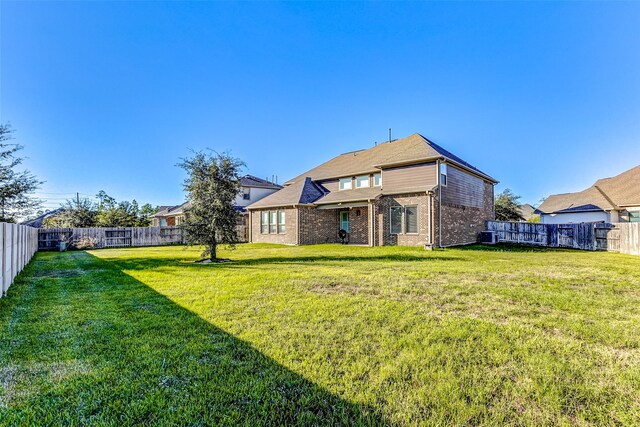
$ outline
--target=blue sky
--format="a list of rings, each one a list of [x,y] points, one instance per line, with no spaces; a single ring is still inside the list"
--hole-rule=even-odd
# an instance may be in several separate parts
[[[1,1],[0,6],[0,120],[12,124],[28,158],[25,165],[46,182],[41,190],[53,207],[71,192],[92,195],[103,189],[117,198],[164,204],[182,202],[182,171],[174,165],[192,149],[229,150],[247,163],[249,173],[262,177],[277,174],[282,182],[342,152],[368,147],[386,139],[389,126],[395,138],[419,132],[500,180],[499,190],[508,187],[531,203],[551,193],[581,190],[600,177],[613,175],[640,163],[640,3],[349,3],[17,2]]]

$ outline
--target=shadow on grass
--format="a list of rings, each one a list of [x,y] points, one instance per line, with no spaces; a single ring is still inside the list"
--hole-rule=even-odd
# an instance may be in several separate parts
[[[232,254],[230,254],[231,261],[224,263],[194,263],[195,259],[153,258],[130,258],[118,259],[117,262],[123,270],[137,270],[164,267],[171,265],[190,266],[196,268],[236,268],[248,266],[255,266],[273,264],[303,264],[299,267],[304,269],[304,264],[342,262],[346,263],[353,262],[417,262],[434,263],[452,261],[468,261],[462,257],[440,256],[435,257],[395,254],[375,256],[333,256],[329,255],[265,257],[242,259],[234,259]]]
[[[587,252],[587,251],[570,248],[549,247],[523,244],[501,243],[493,245],[487,244],[481,244],[476,244],[454,247],[453,249],[468,251],[504,252],[524,253],[531,252]]]
[[[39,254],[12,288],[9,296],[1,303],[0,328],[0,383],[5,386],[0,394],[0,424],[136,425],[384,425],[384,419],[371,408],[346,401],[264,355],[247,343],[216,327],[121,271],[121,263],[102,260],[84,252]],[[47,270],[58,271],[74,270],[74,274],[43,275],[35,273]],[[76,274],[79,268],[85,274]]]

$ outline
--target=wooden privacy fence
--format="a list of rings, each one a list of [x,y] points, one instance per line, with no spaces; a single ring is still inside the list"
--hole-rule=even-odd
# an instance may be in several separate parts
[[[178,227],[115,227],[111,228],[51,228],[38,230],[38,250],[59,250],[61,241],[69,245],[76,245],[82,248],[99,248],[167,245],[183,243],[182,229]]]
[[[29,262],[38,248],[38,230],[28,226],[6,223],[0,223],[0,248],[1,254],[0,256],[2,264],[0,290],[0,297],[4,296],[18,274]]]
[[[587,250],[602,250],[640,255],[640,223],[618,223],[614,224],[600,223],[558,224],[540,224],[521,222],[487,221],[486,226],[486,231],[492,231],[496,233],[498,242],[504,242],[537,245],[551,247],[560,247]]]

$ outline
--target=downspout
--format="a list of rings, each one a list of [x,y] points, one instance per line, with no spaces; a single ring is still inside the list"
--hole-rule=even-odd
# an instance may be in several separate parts
[[[433,207],[434,197],[433,191],[427,191],[428,203],[428,239],[428,243],[429,249],[433,247],[433,237],[434,232],[433,227]]]
[[[438,196],[438,225],[437,223],[438,231],[438,247],[442,247],[442,217],[441,213],[442,197],[441,174],[440,169],[441,162],[439,159],[437,162],[437,170]]]
[[[248,233],[249,239],[249,243],[253,243],[253,235],[252,231],[253,227],[253,211],[251,210],[249,210],[249,222],[248,226],[249,228]]]

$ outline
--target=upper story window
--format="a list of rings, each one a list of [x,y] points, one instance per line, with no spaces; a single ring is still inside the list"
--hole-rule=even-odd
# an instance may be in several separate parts
[[[363,175],[361,176],[357,176],[355,180],[356,182],[356,188],[368,188],[370,185],[370,180],[369,175]]]
[[[242,188],[243,200],[250,200],[250,188],[246,187],[244,187]]]
[[[377,174],[373,174],[373,186],[381,186],[381,173],[375,173]]]
[[[447,164],[443,163],[441,163],[440,166],[440,182],[442,186],[446,186],[447,184]]]
[[[352,178],[350,177],[348,178],[341,178],[339,181],[339,189],[342,190],[347,190],[352,189]]]
[[[629,211],[629,222],[640,222],[640,211]]]

